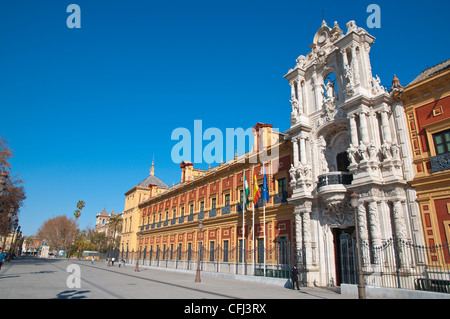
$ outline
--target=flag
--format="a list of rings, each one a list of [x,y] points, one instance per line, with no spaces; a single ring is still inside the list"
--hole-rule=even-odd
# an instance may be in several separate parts
[[[258,186],[256,174],[256,172],[255,171],[254,177],[253,194],[253,202],[255,205],[258,201],[261,195],[261,192]]]
[[[263,167],[263,185],[262,192],[261,196],[264,201],[266,201],[266,204],[269,200],[269,194],[267,180],[265,169],[264,165]]]
[[[247,180],[245,175],[245,171],[243,174],[244,174],[244,201],[245,205],[248,205],[249,203],[249,199],[248,201],[250,191]]]

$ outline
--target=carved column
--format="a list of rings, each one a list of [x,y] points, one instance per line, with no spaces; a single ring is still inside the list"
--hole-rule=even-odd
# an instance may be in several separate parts
[[[379,213],[378,209],[378,205],[376,201],[370,201],[368,204],[368,217],[370,229],[371,237],[371,241],[372,247],[380,247],[382,244],[381,234],[380,221]],[[380,261],[378,250],[374,250],[374,264],[379,265]]]
[[[355,45],[351,45],[352,64],[354,75],[355,85],[358,86],[360,85],[360,81],[359,68]]]
[[[294,211],[295,223],[296,244],[297,259],[298,269],[302,269],[303,265],[303,259],[304,255],[303,250],[303,233],[302,220],[302,216],[300,212],[298,211]]]
[[[295,92],[295,83],[293,80],[290,84],[291,88],[291,98],[292,102],[296,97]]]
[[[357,214],[358,230],[360,238],[361,247],[359,248],[361,249],[362,263],[363,270],[367,270],[369,267],[370,263],[369,252],[365,247],[367,247],[368,243],[368,233],[366,215],[366,211],[365,204],[364,202],[360,202],[357,209]]]
[[[362,110],[359,114],[360,122],[361,140],[363,143],[363,144],[367,146],[369,143],[369,136],[367,122],[366,115],[367,117],[367,112],[363,111]]]
[[[298,77],[297,86],[297,94],[298,106],[299,114],[303,114],[304,113],[303,98],[303,92],[301,83],[301,79],[299,78]]]
[[[305,212],[303,212],[302,217],[303,225],[302,223],[303,231],[303,241],[304,249],[305,257],[304,255],[305,268],[306,270],[310,269],[310,268],[312,264],[312,256],[311,235],[311,222],[310,217],[311,211],[309,210]]]
[[[405,221],[403,208],[402,204],[400,200],[393,201],[393,212],[392,210],[394,228],[395,230],[395,236],[397,239],[397,247],[400,265],[401,269],[409,268],[409,264],[408,259],[406,255],[406,249],[405,244],[407,237],[407,231]]]
[[[304,137],[300,137],[300,159],[301,163],[303,166],[307,164],[306,153],[306,138]]]
[[[350,115],[350,120],[349,118],[350,124],[351,142],[353,146],[357,146],[359,145],[358,138],[358,131],[356,121],[356,116],[357,115],[354,114]]]
[[[389,123],[388,116],[388,110],[384,109],[380,111],[380,112],[382,124],[382,129],[383,137],[384,141],[380,144],[386,143],[391,144],[392,142],[392,137]]]
[[[293,161],[294,167],[297,167],[299,162],[299,154],[298,143],[299,139],[297,138],[292,138],[293,150]]]

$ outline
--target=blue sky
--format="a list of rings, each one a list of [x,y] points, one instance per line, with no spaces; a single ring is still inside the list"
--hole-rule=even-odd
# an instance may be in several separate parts
[[[377,38],[371,50],[372,71],[380,77],[383,85],[389,86],[395,73],[405,86],[423,70],[449,58],[448,1],[327,1],[315,2],[293,1],[175,1],[25,0],[20,1],[2,1],[0,5],[0,104],[3,119],[0,131],[16,154],[11,161],[13,173],[23,179],[28,197],[20,214],[20,224],[25,235],[32,235],[45,220],[63,214],[72,217],[78,200],[85,200],[86,206],[80,218],[80,227],[94,226],[96,214],[103,210],[121,212],[124,207],[124,193],[147,176],[154,156],[156,175],[170,185],[180,181],[180,165],[171,161],[171,149],[177,143],[169,138],[176,127],[193,128],[194,119],[202,120],[203,128],[248,128],[259,122],[270,123],[284,132],[289,127],[290,107],[290,87],[283,77],[295,64],[295,60],[300,54],[307,55],[315,33],[321,27],[322,9],[329,27],[337,20],[344,32],[350,19]],[[366,25],[367,7],[372,2],[381,7],[381,29],[369,29]],[[68,29],[66,7],[73,2],[81,7],[81,29]],[[195,165],[206,169],[207,164]]]

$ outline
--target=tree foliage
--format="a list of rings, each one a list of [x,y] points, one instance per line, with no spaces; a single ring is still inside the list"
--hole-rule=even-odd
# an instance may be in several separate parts
[[[18,218],[20,207],[22,207],[23,203],[26,198],[25,191],[23,185],[23,181],[19,179],[17,175],[10,177],[11,171],[10,173],[11,166],[9,161],[13,156],[13,152],[9,147],[6,140],[0,135],[0,173],[7,175],[3,190],[0,194],[0,236],[5,237],[11,232],[14,219]]]
[[[58,250],[63,249],[69,252],[71,248],[77,240],[78,233],[78,229],[74,220],[69,218],[65,215],[61,215],[50,219],[44,222],[44,224],[39,228],[37,233],[37,237],[47,242],[52,250]]]

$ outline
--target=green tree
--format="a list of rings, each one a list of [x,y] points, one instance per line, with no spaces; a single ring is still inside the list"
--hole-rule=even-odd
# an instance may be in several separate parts
[[[78,220],[81,215],[81,211],[85,206],[85,202],[81,200],[79,202],[78,200],[77,206],[77,210],[75,210],[74,214],[76,224],[77,222],[78,224]]]

